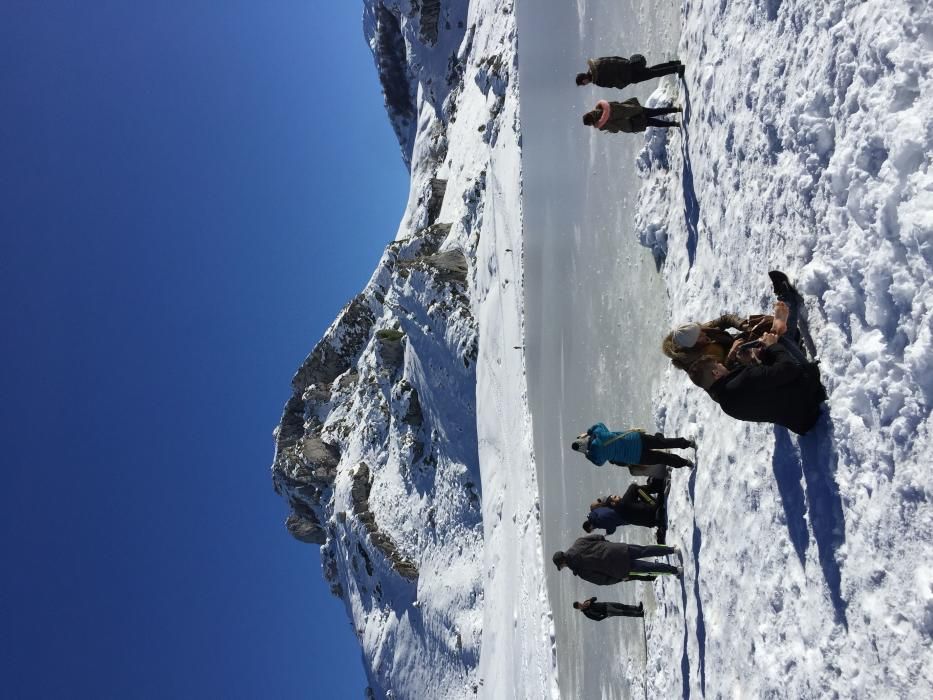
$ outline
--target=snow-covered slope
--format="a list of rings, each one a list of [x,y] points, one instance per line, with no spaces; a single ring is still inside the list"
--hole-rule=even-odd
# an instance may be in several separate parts
[[[556,692],[551,623],[543,580],[537,500],[523,357],[521,175],[515,26],[511,1],[364,0],[364,26],[384,88],[387,110],[412,175],[409,201],[394,242],[389,245],[365,290],[346,306],[296,374],[276,437],[273,484],[292,509],[286,526],[299,540],[321,546],[324,576],[345,604],[361,643],[372,696],[382,698],[553,696]]]
[[[681,101],[687,128],[682,134],[653,130],[638,161],[644,177],[639,234],[663,263],[674,323],[714,318],[724,311],[761,312],[773,302],[766,271],[778,267],[795,277],[808,305],[809,329],[830,396],[827,416],[816,431],[800,439],[779,428],[732,422],[680,372],[670,370],[663,385],[658,427],[700,437],[699,467],[689,486],[671,494],[672,540],[687,547],[685,589],[665,581],[657,618],[649,621],[649,694],[654,697],[699,694],[715,697],[933,697],[933,513],[930,468],[930,408],[933,396],[933,10],[926,0],[884,2],[779,0],[765,2],[686,1],[680,56],[688,66],[685,89],[654,97]]]

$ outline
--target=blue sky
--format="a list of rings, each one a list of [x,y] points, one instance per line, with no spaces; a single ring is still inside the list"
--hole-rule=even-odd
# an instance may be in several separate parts
[[[287,509],[271,489],[272,436],[296,368],[345,302],[362,288],[397,227],[407,192],[407,176],[388,122],[361,23],[362,3],[293,1],[39,2],[0,3],[0,309],[4,335],[1,414],[4,460],[0,516],[4,527],[0,649],[4,696],[23,698],[360,697],[365,684],[360,655],[342,604],[323,586],[317,547],[294,543],[282,525]]]

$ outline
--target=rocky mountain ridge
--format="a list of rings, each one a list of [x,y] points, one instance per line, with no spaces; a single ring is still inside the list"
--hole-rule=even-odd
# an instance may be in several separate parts
[[[506,89],[515,70],[514,33],[503,35],[502,26],[512,26],[511,3],[492,2],[498,23],[485,22],[490,10],[464,3],[435,0],[365,0],[363,25],[384,90],[386,108],[412,176],[409,202],[394,241],[388,244],[368,284],[340,313],[296,372],[275,438],[272,484],[291,509],[285,526],[297,540],[321,547],[323,573],[334,594],[343,600],[362,646],[370,697],[420,697],[425,687],[436,697],[476,697],[484,685],[478,675],[484,600],[482,565],[484,533],[476,409],[480,325],[476,313],[485,296],[477,281],[490,149],[502,127],[518,130],[517,117],[503,113]],[[450,147],[449,132],[459,119],[458,129],[473,134],[458,150]]]

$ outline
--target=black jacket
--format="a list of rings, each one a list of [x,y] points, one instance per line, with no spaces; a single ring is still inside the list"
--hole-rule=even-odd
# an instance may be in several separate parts
[[[630,580],[630,561],[626,544],[607,541],[603,535],[592,534],[578,539],[565,553],[565,562],[575,575],[597,585],[609,585]]]
[[[739,367],[717,381],[707,391],[727,415],[743,421],[776,423],[800,434],[808,432],[817,422],[820,412],[820,405],[826,398],[825,390],[821,384],[817,365],[813,363],[799,364],[779,342],[765,349],[761,356],[761,365]]]
[[[634,606],[612,602],[596,602],[596,598],[591,598],[591,604],[587,608],[580,611],[588,618],[595,621],[601,621],[610,616],[635,617],[643,617],[643,612],[638,606]]]
[[[587,61],[592,82],[597,86],[604,87],[623,88],[634,82],[639,82],[645,78],[646,60],[644,56],[636,54],[628,58],[613,56],[591,59]]]

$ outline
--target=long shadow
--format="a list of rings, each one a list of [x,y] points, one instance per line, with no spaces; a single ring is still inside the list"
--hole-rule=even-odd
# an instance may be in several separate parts
[[[802,482],[802,467],[798,454],[786,428],[774,426],[775,446],[772,462],[772,467],[785,513],[785,518],[790,538],[801,565],[804,565],[806,553],[809,545],[809,536],[805,516],[806,508]]]
[[[688,257],[689,267],[693,268],[698,240],[698,226],[700,215],[700,207],[694,185],[694,178],[689,143],[690,139],[689,125],[692,118],[692,108],[688,89],[685,82],[682,87],[684,96],[682,122],[682,134],[683,138],[682,147],[683,166],[682,171],[682,184],[684,203],[684,214],[687,233],[686,245]]]
[[[822,570],[838,620],[848,630],[846,614],[847,604],[841,593],[841,573],[835,555],[838,548],[845,543],[845,518],[841,498],[835,478],[838,456],[834,448],[834,429],[828,409],[824,409],[817,426],[799,440],[803,473],[807,488],[807,498],[810,520],[817,546]]]
[[[835,478],[838,456],[833,447],[833,424],[825,408],[817,424],[810,432],[799,439],[799,457],[785,428],[775,427],[776,442],[774,459],[775,473],[788,516],[788,527],[799,557],[806,553],[806,544],[797,544],[802,537],[806,537],[806,525],[799,522],[803,517],[803,505],[800,491],[800,474],[806,484],[806,507],[818,552],[818,557],[837,620],[848,630],[846,614],[847,604],[841,593],[841,573],[835,555],[837,550],[845,541],[845,519],[841,498]]]
[[[699,657],[699,669],[701,692],[705,698],[705,650],[706,636],[705,619],[699,583],[700,575],[700,553],[702,545],[702,534],[696,522],[695,494],[696,468],[691,473],[688,485],[691,504],[694,506],[693,533],[692,545],[694,564],[694,596],[697,608],[696,633]]]
[[[682,683],[682,698],[685,700],[690,700],[690,665],[688,651],[688,632],[686,622],[687,600],[687,594],[686,587],[681,579],[682,603],[682,608],[684,615],[684,626],[683,647],[681,663]]]

